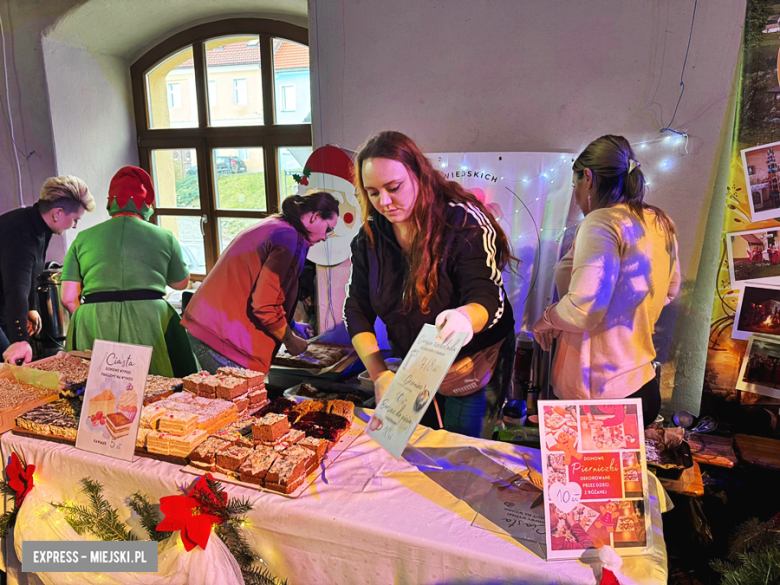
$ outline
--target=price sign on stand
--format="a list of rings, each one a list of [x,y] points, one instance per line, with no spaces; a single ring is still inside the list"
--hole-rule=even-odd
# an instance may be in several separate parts
[[[447,344],[435,342],[438,332],[436,327],[428,324],[423,327],[369,421],[366,432],[383,447],[396,458],[400,457],[420,420],[433,399],[446,374],[459,352],[466,337],[465,333],[454,334]]]
[[[94,344],[88,378],[84,396],[76,443],[77,448],[132,462],[137,437],[146,381],[153,349],[149,347],[97,340]]]
[[[609,545],[622,555],[635,555],[645,553],[652,546],[642,410],[640,399],[569,401],[565,400],[539,401],[547,550],[547,559],[579,558],[586,549]]]

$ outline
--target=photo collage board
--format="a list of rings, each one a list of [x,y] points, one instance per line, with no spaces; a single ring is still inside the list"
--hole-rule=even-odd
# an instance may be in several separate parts
[[[641,399],[624,400],[539,401],[543,475],[548,559],[579,558],[586,549],[612,546],[619,554],[628,556],[644,554],[652,545]]]

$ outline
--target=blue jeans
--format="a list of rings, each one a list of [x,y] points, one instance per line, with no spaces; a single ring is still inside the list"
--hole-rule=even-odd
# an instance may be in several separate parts
[[[502,406],[512,380],[515,338],[513,330],[506,338],[501,346],[494,371],[488,383],[482,388],[473,394],[458,397],[437,395],[437,400],[443,411],[443,423],[446,430],[468,436],[488,439],[492,438],[495,426]]]
[[[198,366],[201,371],[206,371],[213,375],[216,374],[218,368],[223,367],[243,367],[218,352],[191,334],[187,330],[187,336],[189,339],[192,350],[198,363]]]

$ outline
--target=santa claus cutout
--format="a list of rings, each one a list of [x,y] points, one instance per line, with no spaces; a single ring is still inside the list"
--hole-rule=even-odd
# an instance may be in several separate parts
[[[334,231],[334,236],[311,247],[307,258],[318,265],[327,266],[337,265],[350,258],[350,243],[362,225],[362,215],[352,182],[354,165],[350,157],[340,148],[332,146],[324,146],[313,151],[306,163],[302,175],[293,175],[299,184],[297,193],[301,195],[318,191],[326,191],[333,195],[339,203],[339,219]]]

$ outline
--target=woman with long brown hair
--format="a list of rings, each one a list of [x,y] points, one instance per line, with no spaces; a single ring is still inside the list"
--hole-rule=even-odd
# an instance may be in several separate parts
[[[467,435],[490,437],[510,381],[514,334],[514,318],[504,290],[501,272],[513,259],[507,238],[492,215],[478,199],[455,182],[448,181],[437,171],[410,138],[398,132],[384,131],[366,141],[357,152],[355,183],[365,223],[352,243],[352,270],[343,314],[351,340],[374,382],[378,400],[393,379],[378,348],[374,327],[377,316],[385,323],[394,354],[404,358],[424,324],[434,324],[440,329],[439,338],[446,339],[455,332],[466,332],[467,341],[439,390],[444,411],[444,428]]]
[[[629,142],[622,136],[605,135],[590,143],[573,163],[573,197],[585,216],[577,230],[572,247],[556,266],[555,281],[561,301],[548,307],[534,327],[535,336],[545,350],[550,348],[553,337],[558,339],[550,382],[556,395],[564,399],[597,399],[642,398],[645,425],[654,421],[661,407],[660,391],[652,361],[656,356],[652,336],[663,307],[673,300],[681,287],[674,223],[662,210],[644,202],[646,181]]]

